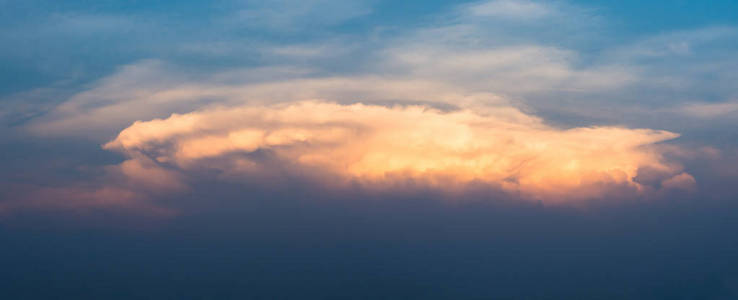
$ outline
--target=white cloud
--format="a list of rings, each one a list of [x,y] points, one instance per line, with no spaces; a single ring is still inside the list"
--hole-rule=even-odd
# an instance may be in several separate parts
[[[402,65],[412,78],[430,78],[475,90],[486,89],[487,91],[505,94],[519,95],[556,90],[596,90],[600,91],[624,86],[635,80],[634,70],[613,66],[602,66],[583,68],[573,67],[579,58],[574,52],[553,47],[543,47],[535,45],[472,50],[449,47],[430,47],[419,45],[411,45],[410,47],[398,48],[390,52],[390,66]]]

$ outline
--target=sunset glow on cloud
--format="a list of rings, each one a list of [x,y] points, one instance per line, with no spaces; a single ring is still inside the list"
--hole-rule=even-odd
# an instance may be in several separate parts
[[[105,145],[106,149],[120,151],[134,161],[143,158],[184,173],[203,168],[215,168],[229,174],[257,174],[274,169],[309,169],[305,176],[337,175],[346,180],[356,180],[376,189],[398,180],[419,180],[441,189],[454,189],[472,182],[485,183],[510,193],[519,194],[528,199],[536,199],[554,202],[582,200],[601,197],[612,187],[631,189],[639,193],[649,192],[657,187],[646,186],[634,180],[642,169],[658,170],[661,177],[657,179],[659,187],[692,189],[695,179],[681,171],[681,166],[666,161],[654,144],[677,137],[674,133],[664,131],[610,127],[559,129],[546,125],[539,119],[511,107],[492,107],[481,113],[464,110],[445,112],[418,105],[389,107],[359,104],[344,105],[317,101],[304,101],[276,105],[210,109],[148,121],[137,122],[121,132],[117,138]],[[132,177],[146,177],[148,173],[134,171],[127,174]],[[250,155],[260,151],[269,154],[268,158]]]

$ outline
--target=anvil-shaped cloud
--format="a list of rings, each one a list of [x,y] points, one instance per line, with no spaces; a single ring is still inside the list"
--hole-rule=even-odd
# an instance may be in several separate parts
[[[444,111],[420,105],[392,106],[357,104],[341,104],[318,101],[299,101],[270,105],[254,105],[214,108],[143,122],[136,122],[103,147],[122,152],[130,159],[122,167],[140,161],[140,165],[148,165],[147,172],[125,172],[130,178],[147,177],[156,167],[186,175],[206,169],[215,169],[225,176],[250,180],[280,172],[317,181],[327,187],[351,183],[378,189],[404,181],[420,182],[441,190],[453,192],[470,184],[480,184],[524,198],[552,202],[573,201],[600,198],[616,189],[635,195],[653,192],[657,189],[683,188],[690,189],[695,179],[682,171],[679,165],[667,162],[653,144],[678,137],[673,132],[615,127],[597,127],[561,129],[547,125],[539,119],[510,106],[496,106],[477,112],[466,109]],[[634,178],[647,173],[653,175],[648,185]],[[162,179],[170,183],[165,186],[179,185]]]

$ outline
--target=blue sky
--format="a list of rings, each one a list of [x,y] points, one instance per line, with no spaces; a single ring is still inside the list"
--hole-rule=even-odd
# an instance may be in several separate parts
[[[738,170],[738,3],[734,1],[540,1],[530,0],[430,1],[337,0],[95,1],[0,0],[0,231],[16,245],[2,259],[14,266],[0,274],[19,297],[45,298],[31,287],[40,280],[50,281],[54,292],[77,298],[111,297],[105,290],[84,288],[96,281],[128,296],[178,297],[170,291],[183,283],[194,298],[218,295],[267,297],[275,291],[255,286],[294,286],[294,293],[324,293],[324,298],[397,296],[453,298],[480,297],[543,298],[544,293],[564,298],[616,297],[638,299],[729,299],[737,294],[735,221]],[[159,269],[172,271],[173,279],[158,279]],[[256,268],[247,270],[229,268],[227,261]],[[203,269],[221,282],[216,284],[198,272]],[[46,274],[35,258],[52,266]],[[72,245],[53,250],[75,235]],[[42,249],[27,255],[24,247]],[[80,278],[65,278],[67,270]],[[93,247],[91,260],[83,253]],[[284,299],[296,296],[282,290]],[[560,279],[571,269],[571,279]]]

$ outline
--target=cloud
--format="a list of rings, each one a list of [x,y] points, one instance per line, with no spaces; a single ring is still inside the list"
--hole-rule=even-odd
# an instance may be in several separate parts
[[[117,72],[94,83],[90,89],[75,95],[43,116],[33,119],[27,126],[34,134],[46,136],[82,136],[99,140],[107,139],[134,121],[165,117],[172,113],[186,113],[213,103],[236,106],[245,103],[268,103],[320,99],[343,103],[359,101],[371,103],[392,101],[434,103],[482,110],[488,99],[467,99],[467,95],[487,93],[492,102],[515,102],[516,106],[544,107],[524,100],[530,94],[547,94],[555,92],[584,92],[618,90],[640,79],[635,69],[612,64],[584,64],[580,54],[573,50],[526,39],[516,40],[518,35],[477,20],[468,5],[460,5],[462,9],[440,15],[441,21],[430,25],[393,31],[392,36],[379,35],[368,39],[345,39],[338,37],[294,44],[257,44],[259,56],[266,60],[268,67],[237,67],[229,70],[209,69],[205,71],[182,68],[161,60],[146,60],[120,67]],[[371,2],[357,2],[348,8],[323,0],[303,2],[273,1],[262,4],[247,1],[238,7],[249,10],[281,12],[280,6],[288,9],[283,18],[297,22],[314,14],[327,18],[326,7],[340,11],[364,12]],[[212,51],[226,55],[242,55],[244,48],[253,48],[254,44],[236,40],[184,43],[181,49]],[[520,11],[540,9],[555,10],[543,4],[523,1],[493,1],[476,3],[471,6],[498,7]],[[347,66],[348,70],[330,70],[335,65]],[[256,25],[259,20],[248,20]],[[348,17],[355,14],[339,14]]]
[[[501,95],[511,95],[515,98],[524,95],[554,91],[574,91],[614,89],[628,85],[636,79],[630,70],[613,66],[600,66],[588,68],[575,67],[578,57],[574,52],[552,47],[525,46],[489,49],[457,49],[444,45],[420,46],[415,39],[382,52],[375,65],[376,70],[354,74],[325,76],[309,68],[280,67],[248,68],[205,74],[192,73],[160,61],[146,60],[120,68],[118,72],[97,82],[93,88],[75,95],[45,115],[30,121],[27,127],[35,134],[57,136],[81,136],[99,138],[109,137],[134,121],[165,117],[172,113],[185,113],[213,103],[232,106],[247,103],[272,103],[319,99],[344,103],[360,101],[371,103],[394,101],[406,102],[433,103],[449,106],[482,109],[487,105],[512,101]]]
[[[137,191],[135,187],[123,186],[118,183],[96,183],[88,182],[80,185],[62,187],[29,185],[21,186],[3,186],[5,190],[1,198],[5,198],[0,203],[0,219],[18,212],[27,211],[62,213],[71,213],[79,215],[86,215],[104,212],[145,216],[157,218],[166,218],[176,216],[178,212],[175,208],[160,205],[145,193]]]
[[[583,200],[601,197],[613,190],[624,189],[635,195],[648,192],[650,187],[633,180],[644,167],[661,171],[657,182],[668,182],[665,187],[680,187],[690,183],[691,176],[681,172],[680,166],[665,161],[652,144],[678,137],[674,133],[653,130],[606,127],[559,129],[545,125],[541,120],[508,106],[490,107],[483,113],[461,110],[446,112],[420,105],[386,107],[374,105],[303,101],[271,105],[249,105],[238,107],[208,109],[161,119],[135,123],[121,132],[116,139],[106,144],[104,148],[118,151],[135,160],[140,156],[186,174],[204,169],[215,169],[226,177],[232,176],[261,177],[276,171],[316,180],[329,187],[342,181],[347,184],[352,182],[379,189],[404,181],[416,181],[441,190],[454,191],[476,182],[525,198],[554,202]],[[134,179],[140,175],[130,174]]]
[[[689,116],[703,119],[720,118],[728,116],[734,116],[738,111],[738,102],[732,101],[727,102],[713,103],[694,103],[683,105],[677,109],[678,112]]]
[[[498,93],[517,95],[555,91],[589,91],[596,90],[601,91],[626,86],[637,78],[633,71],[625,67],[609,66],[600,66],[580,68],[575,67],[578,60],[577,53],[563,49],[531,45],[510,47],[495,47],[484,49],[457,49],[452,46],[427,47],[420,44],[406,45],[388,52],[390,64],[396,67],[403,65],[413,78],[431,78],[444,82],[451,82],[458,86],[463,86],[469,89],[485,89]]]

